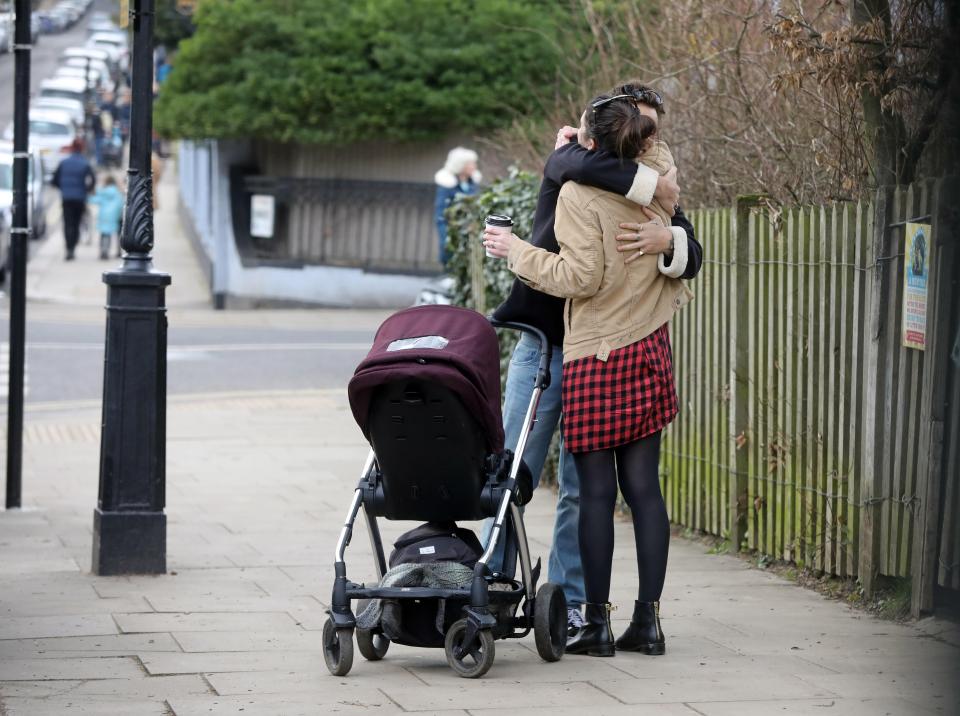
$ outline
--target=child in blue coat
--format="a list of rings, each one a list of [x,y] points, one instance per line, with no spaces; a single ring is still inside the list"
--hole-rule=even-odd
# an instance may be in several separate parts
[[[112,177],[108,176],[104,181],[104,186],[96,192],[94,196],[89,199],[90,203],[98,205],[97,227],[100,234],[100,258],[107,260],[114,235],[119,235],[120,227],[124,204],[124,198],[115,181]],[[119,237],[118,239],[117,257],[120,257]]]

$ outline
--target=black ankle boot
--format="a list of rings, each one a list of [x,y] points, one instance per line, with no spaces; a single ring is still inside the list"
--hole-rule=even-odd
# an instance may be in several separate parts
[[[639,652],[649,655],[665,655],[665,639],[659,622],[659,602],[644,602],[636,601],[634,611],[630,625],[621,637],[616,640],[616,646],[618,650]]]
[[[610,603],[585,603],[585,624],[576,635],[567,641],[566,653],[606,657],[615,655],[615,648],[610,620]]]

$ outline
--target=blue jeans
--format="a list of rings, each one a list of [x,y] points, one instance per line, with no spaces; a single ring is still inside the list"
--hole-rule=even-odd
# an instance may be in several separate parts
[[[578,606],[584,603],[584,586],[578,536],[579,506],[579,480],[573,458],[564,448],[561,435],[558,475],[559,490],[553,538],[548,566],[548,580],[562,586],[569,606]],[[524,333],[515,349],[508,368],[503,410],[506,448],[515,450],[529,404],[539,363],[539,341]],[[535,424],[529,435],[523,457],[533,476],[535,488],[538,484],[552,437],[559,424],[561,416],[562,351],[554,346],[551,367],[551,385],[541,396]],[[492,557],[490,566],[493,571],[500,571],[503,563],[502,543]],[[487,542],[494,520],[487,519],[483,529],[483,543]]]

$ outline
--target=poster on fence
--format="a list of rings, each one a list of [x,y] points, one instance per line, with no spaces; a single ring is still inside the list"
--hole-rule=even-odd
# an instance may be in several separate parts
[[[905,236],[903,312],[902,320],[903,332],[903,346],[924,351],[926,339],[926,323],[929,265],[929,251],[931,239],[931,226],[927,224],[906,223]]]

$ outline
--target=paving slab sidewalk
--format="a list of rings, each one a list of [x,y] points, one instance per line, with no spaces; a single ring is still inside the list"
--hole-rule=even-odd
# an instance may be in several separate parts
[[[530,639],[498,643],[496,664],[482,681],[459,680],[446,666],[441,652],[393,646],[384,662],[368,663],[359,658],[348,678],[334,678],[326,672],[320,650],[320,633],[331,586],[333,545],[367,446],[352,422],[343,390],[171,398],[169,409],[168,476],[169,573],[165,576],[101,578],[89,574],[92,512],[96,500],[99,413],[94,406],[60,404],[34,409],[27,419],[64,438],[59,445],[26,445],[25,486],[28,509],[0,514],[0,714],[150,714],[485,713],[508,709],[516,713],[668,714],[950,714],[957,713],[960,636],[955,625],[930,619],[918,626],[883,622],[751,568],[734,558],[706,554],[703,546],[680,539],[673,541],[663,612],[669,652],[659,659],[624,653],[610,660],[568,656],[555,665],[541,662]],[[636,577],[629,524],[619,522],[614,577],[615,628],[625,628]],[[526,512],[534,554],[547,556],[555,495],[544,489]],[[352,578],[373,578],[369,549],[361,531],[347,555]],[[409,525],[388,522],[384,536],[390,540]]]
[[[480,714],[491,713],[695,716],[818,714],[911,716],[960,713],[960,628],[936,618],[905,625],[883,622],[685,540],[673,540],[662,612],[669,652],[661,658],[622,653],[611,660],[572,656],[550,665],[538,658],[531,638],[497,644],[496,664],[483,680],[460,680],[446,666],[442,652],[392,646],[385,661],[367,664],[359,656],[349,677],[333,678],[324,668],[319,640],[332,582],[332,550],[367,448],[349,413],[344,390],[262,392],[176,396],[169,399],[167,465],[168,573],[162,576],[101,578],[90,575],[92,513],[96,502],[100,411],[96,402],[66,402],[28,405],[24,476],[25,510],[0,513],[0,714],[191,715],[198,714]],[[162,183],[157,265],[175,272],[170,320],[193,325],[296,325],[333,321],[374,329],[381,316],[370,312],[214,312],[206,309],[201,279],[170,213],[176,196]],[[101,265],[92,254],[65,265],[51,242],[33,270],[32,312],[102,322]],[[614,567],[615,630],[626,628],[636,583],[631,527],[620,521]],[[526,513],[533,554],[546,558],[552,527],[554,493],[542,489]],[[359,581],[375,576],[362,529],[348,552],[349,576]],[[386,523],[383,534],[388,543],[410,524]]]

